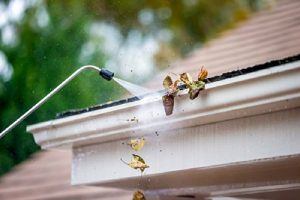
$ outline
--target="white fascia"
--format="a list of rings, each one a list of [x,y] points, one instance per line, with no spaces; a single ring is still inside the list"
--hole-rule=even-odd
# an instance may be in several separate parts
[[[44,149],[50,148],[79,146],[106,142],[123,139],[141,134],[150,134],[150,130],[172,130],[195,126],[250,116],[292,108],[300,106],[300,61],[294,62],[262,70],[212,83],[207,84],[205,90],[201,92],[198,98],[194,100],[190,100],[186,91],[181,92],[175,99],[174,113],[170,116],[165,116],[161,98],[151,98],[98,110],[28,126],[27,131],[32,133],[36,142]],[[136,117],[139,122],[131,119]]]

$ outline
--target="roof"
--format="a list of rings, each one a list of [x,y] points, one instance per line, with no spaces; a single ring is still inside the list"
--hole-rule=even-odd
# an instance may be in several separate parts
[[[162,88],[161,83],[164,77],[172,72],[178,74],[183,72],[187,72],[191,74],[196,74],[203,65],[209,70],[209,76],[215,76],[223,73],[256,65],[272,60],[277,60],[294,55],[299,54],[300,50],[300,39],[299,35],[300,27],[300,1],[296,0],[277,0],[278,3],[273,5],[264,11],[256,13],[248,20],[240,24],[234,29],[226,32],[216,39],[209,42],[202,48],[196,50],[183,59],[172,64],[170,68],[168,68],[153,79],[152,81],[147,85],[153,89]]]
[[[130,199],[131,193],[113,189],[105,189],[97,187],[93,187],[71,186],[70,182],[71,174],[71,152],[62,150],[49,150],[47,151],[42,151],[34,155],[29,159],[20,165],[16,167],[8,174],[1,178],[0,185],[0,199],[27,200],[43,199],[52,200],[66,200],[70,199],[74,200],[79,199],[97,199],[102,198],[110,200],[114,200],[126,198]]]
[[[282,0],[272,8],[254,15],[251,19],[239,25],[236,29],[227,32],[217,39],[207,44],[204,48],[194,51],[186,58],[177,62],[154,79],[151,83],[151,87],[156,89],[161,88],[160,84],[163,77],[169,72],[179,73],[184,72],[194,73],[204,64],[209,71],[211,77],[222,73],[260,64],[272,60],[277,60],[294,55],[299,54],[300,50],[300,38],[298,33],[300,29],[300,1],[296,0]],[[17,167],[9,173],[0,179],[0,199],[87,199],[122,199],[129,198],[130,194],[118,190],[88,187],[70,186],[71,158],[71,153],[67,151],[55,151],[43,151],[36,154],[31,158]]]

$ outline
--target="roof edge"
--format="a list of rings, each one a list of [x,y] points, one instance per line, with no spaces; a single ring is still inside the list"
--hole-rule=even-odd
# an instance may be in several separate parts
[[[206,81],[207,83],[211,83],[223,80],[250,73],[261,70],[270,68],[276,66],[300,60],[300,54],[282,59],[270,61],[262,64],[260,64],[242,69],[235,70],[230,72],[223,73],[223,74],[207,78]],[[141,96],[136,96],[107,103],[97,105],[82,109],[75,109],[66,111],[59,113],[56,115],[56,119],[64,118],[67,117],[84,113],[107,108],[123,104],[134,102],[140,100],[145,96],[150,95],[148,94]],[[162,93],[167,92],[164,90],[162,90],[157,92]],[[181,89],[185,89],[183,86]]]
[[[242,75],[236,76],[232,78],[208,83],[206,88],[196,100],[191,101],[188,97],[187,91],[181,91],[181,94],[176,98],[174,112],[172,116],[165,116],[164,110],[162,106],[161,98],[147,101],[137,101],[108,108],[60,119],[50,121],[35,125],[28,126],[27,130],[33,134],[36,142],[44,148],[50,148],[68,145],[78,146],[109,141],[151,133],[155,130],[169,130],[194,126],[270,112],[296,107],[300,106],[300,82],[298,81],[300,76],[300,61],[296,61]],[[135,117],[139,122],[129,120]]]

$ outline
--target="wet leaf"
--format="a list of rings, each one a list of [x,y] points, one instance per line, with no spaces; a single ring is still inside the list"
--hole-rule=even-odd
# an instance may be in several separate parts
[[[200,93],[200,89],[196,89],[194,90],[190,90],[189,92],[189,96],[191,100],[193,100],[198,97],[199,93]]]
[[[191,101],[192,100],[198,97],[199,94],[202,89],[204,89],[205,85],[205,82],[201,81],[197,81],[193,82],[193,83],[189,85],[189,92],[188,92],[190,96]]]
[[[145,196],[142,191],[137,190],[139,191],[134,192],[132,200],[146,200]]]
[[[175,93],[178,92],[178,85],[180,82],[181,81],[177,80],[170,86],[171,93]]]
[[[166,76],[163,82],[163,84],[164,88],[169,89],[173,83],[172,78],[170,76]]]
[[[133,155],[133,157],[130,163],[127,163],[121,159],[121,161],[128,165],[129,166],[134,169],[138,169],[142,172],[144,172],[145,169],[150,167],[145,163],[144,159],[139,156],[135,154],[131,154]]]
[[[135,169],[140,169],[142,173],[146,168],[150,168],[149,167],[145,162],[144,159],[139,156],[135,154],[131,154],[134,156],[133,157],[130,163],[129,162],[129,166]]]
[[[192,78],[189,73],[183,73],[181,74],[180,75],[180,80],[186,84],[187,85],[189,85],[193,82]]]
[[[173,113],[174,103],[174,95],[172,94],[166,94],[168,95],[164,95],[162,98],[163,104],[165,111],[165,112],[167,116],[172,114]]]
[[[163,84],[164,88],[168,90],[167,92],[168,94],[172,94],[176,95],[177,91],[178,93],[178,87],[177,89],[178,83],[181,81],[177,80],[174,82],[173,82],[171,77],[170,76],[166,76],[163,82]]]
[[[203,67],[202,67],[198,75],[198,81],[203,81],[207,78],[208,74],[208,71]]]
[[[184,73],[180,74],[179,79],[180,80],[176,80],[173,84],[173,82],[170,76],[168,76],[164,79],[163,83],[164,87],[168,90],[167,94],[162,97],[163,105],[167,116],[172,114],[173,113],[174,105],[174,99],[179,89],[178,90],[178,85],[184,83],[188,91],[190,99],[194,99],[197,98],[201,90],[205,88],[205,84],[204,80],[206,79],[208,75],[208,71],[203,67],[202,67],[198,75],[198,79],[197,81],[193,81],[193,80],[189,73]]]
[[[143,138],[139,138],[137,139],[131,139],[128,144],[129,145],[130,145],[133,150],[138,151],[142,149],[145,143],[145,139]]]

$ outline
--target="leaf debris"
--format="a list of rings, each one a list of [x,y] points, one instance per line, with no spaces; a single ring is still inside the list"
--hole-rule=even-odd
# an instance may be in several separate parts
[[[138,169],[142,172],[144,172],[145,169],[150,167],[149,166],[149,165],[146,164],[143,158],[138,155],[134,154],[132,154],[133,158],[132,158],[131,162],[128,163],[124,161],[121,158],[121,161],[130,167],[134,169]]]
[[[166,115],[170,115],[173,113],[174,103],[174,99],[178,91],[178,86],[181,84],[185,84],[188,90],[190,100],[191,99],[192,100],[198,97],[200,91],[204,89],[205,87],[205,79],[206,79],[208,75],[208,71],[203,67],[202,67],[199,72],[198,77],[197,75],[197,80],[193,81],[193,80],[190,74],[185,72],[179,75],[179,79],[174,82],[170,76],[166,76],[164,80],[163,79],[163,84],[164,88],[168,90],[166,95],[163,96],[162,99]]]
[[[163,82],[163,85],[166,90],[167,88],[167,94],[162,97],[162,99],[166,115],[171,115],[173,113],[174,103],[174,99],[176,95],[179,90],[178,88],[179,80],[177,80],[174,82],[173,82],[171,77],[170,76],[166,76]]]
[[[133,150],[138,151],[142,149],[145,144],[145,138],[141,137],[143,138],[131,139],[128,143],[128,144]]]
[[[142,191],[138,190],[139,191],[134,192],[132,200],[146,200],[145,196]]]
[[[139,119],[138,118],[134,116],[133,118],[125,120],[129,122],[134,122],[138,123],[139,121]]]

